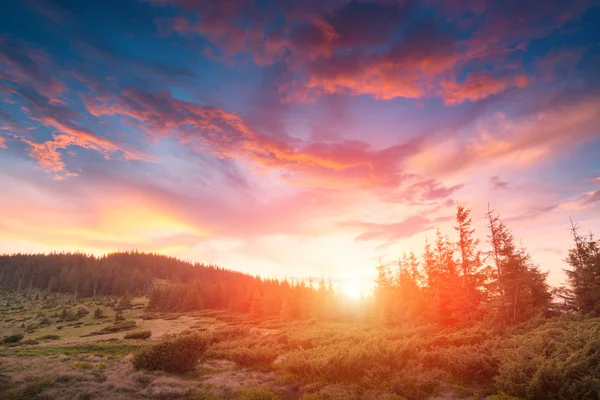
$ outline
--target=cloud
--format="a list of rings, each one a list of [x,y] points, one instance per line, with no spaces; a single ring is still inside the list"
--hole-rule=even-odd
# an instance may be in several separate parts
[[[154,1],[156,7],[174,3],[185,11],[172,20],[172,31],[184,35],[197,34],[210,43],[206,50],[209,54],[231,59],[243,54],[262,66],[284,61],[289,67],[289,77],[277,83],[285,101],[311,101],[322,94],[339,93],[370,96],[383,100],[402,98],[418,99],[440,96],[447,105],[457,105],[467,101],[474,102],[499,94],[510,88],[524,88],[531,80],[516,62],[532,41],[549,35],[569,22],[576,20],[593,4],[587,0],[579,0],[565,8],[565,1],[552,0],[536,6],[520,4],[515,1],[495,2],[385,1],[274,2],[236,1],[222,2],[177,0],[172,2]]]
[[[419,180],[417,176],[405,177],[406,185],[400,190],[394,191],[386,190],[379,195],[382,201],[393,203],[402,203],[414,205],[444,204],[449,202],[453,205],[453,200],[447,198],[462,188],[465,184],[458,184],[450,186],[445,186],[434,179]]]
[[[520,75],[513,77],[496,77],[488,73],[470,73],[463,82],[450,81],[441,83],[441,92],[445,102],[448,105],[456,105],[468,101],[474,102],[478,100],[484,99],[502,92],[512,87],[522,88],[528,85],[528,79],[525,75]]]
[[[9,104],[18,98],[22,113],[18,119],[3,111],[7,116],[3,130],[8,130],[13,137],[27,144],[30,148],[30,154],[46,172],[53,173],[58,180],[76,174],[68,172],[60,150],[75,146],[100,152],[107,158],[114,153],[120,153],[125,159],[150,161],[152,159],[140,153],[126,148],[123,144],[97,135],[90,130],[81,126],[75,121],[79,114],[68,107],[66,99],[67,86],[53,76],[58,68],[46,53],[30,49],[22,43],[0,39],[6,45],[0,53],[0,70],[6,83],[0,83],[0,87],[5,95],[10,97]],[[53,130],[52,139],[40,141],[33,138],[33,129],[43,125]]]
[[[504,114],[496,114],[492,119],[479,121],[474,134],[451,136],[440,141],[431,141],[428,146],[423,147],[424,151],[407,161],[407,166],[436,176],[447,175],[471,168],[479,168],[483,165],[497,163],[514,168],[522,168],[547,159],[560,152],[575,148],[582,143],[597,138],[597,128],[600,124],[600,116],[599,111],[600,99],[593,98],[581,99],[576,103],[566,103],[547,108],[519,120],[509,120]]]
[[[86,103],[89,113],[97,117],[108,116],[123,116],[134,120],[138,129],[149,135],[176,137],[184,143],[199,146],[198,151],[207,151],[218,157],[229,158],[243,158],[265,168],[278,171],[282,179],[294,184],[329,188],[362,187],[366,188],[389,187],[398,187],[404,179],[400,166],[402,159],[415,152],[421,144],[418,140],[392,146],[379,150],[374,150],[365,142],[354,140],[341,140],[334,142],[305,141],[280,134],[269,135],[256,131],[239,115],[217,108],[177,99],[167,92],[147,93],[134,88],[125,88],[120,95],[105,93],[93,98],[88,96]]]
[[[0,52],[0,78],[5,81],[13,84],[35,88],[35,91],[48,99],[50,103],[60,104],[64,101],[61,97],[66,90],[66,86],[56,77],[61,75],[58,68],[51,60],[49,56],[43,51],[30,48],[23,42],[0,37],[0,46],[2,49]]]
[[[341,226],[352,228],[357,228],[364,231],[355,238],[359,241],[370,241],[375,240],[387,242],[392,242],[397,241],[403,238],[408,238],[418,233],[426,231],[433,227],[433,222],[422,216],[411,216],[399,222],[393,223],[374,223],[358,221],[350,221],[341,223]]]
[[[549,213],[558,209],[562,205],[558,202],[550,204],[534,206],[521,213],[514,216],[506,219],[509,223],[510,222],[530,221],[538,217]]]
[[[502,190],[506,190],[509,186],[508,182],[503,181],[497,176],[492,176],[494,177],[490,177],[490,183],[494,189]]]
[[[6,148],[6,140],[5,138],[0,136],[0,148]]]
[[[597,202],[600,202],[600,190],[599,190],[590,194],[584,202],[586,205]]]

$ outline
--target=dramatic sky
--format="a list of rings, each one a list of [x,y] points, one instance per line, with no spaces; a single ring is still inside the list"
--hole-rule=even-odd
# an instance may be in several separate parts
[[[569,217],[600,234],[600,1],[588,0],[361,0],[3,0],[0,21],[0,252],[74,250],[96,253],[129,249],[161,252],[264,276],[287,277],[326,276],[368,282],[379,258],[392,262],[406,250],[421,253],[425,237],[434,238],[436,226],[454,238],[453,217],[456,201],[472,207],[475,226],[485,245],[484,214],[490,202],[554,284],[561,281],[569,235]]]

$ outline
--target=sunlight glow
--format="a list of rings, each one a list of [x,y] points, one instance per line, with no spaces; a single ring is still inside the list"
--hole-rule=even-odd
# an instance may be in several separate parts
[[[347,297],[352,300],[356,301],[360,300],[361,296],[361,290],[359,286],[355,283],[347,283],[344,287],[344,291]]]

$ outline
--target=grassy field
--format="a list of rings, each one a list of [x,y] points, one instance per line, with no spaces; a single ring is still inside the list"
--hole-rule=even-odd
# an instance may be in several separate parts
[[[501,330],[481,325],[458,331],[444,331],[432,326],[401,328],[384,327],[378,324],[320,322],[309,320],[283,323],[279,320],[258,320],[221,311],[208,311],[179,314],[148,314],[145,310],[147,298],[133,298],[129,307],[119,312],[117,299],[80,300],[74,303],[69,297],[33,297],[15,302],[14,295],[0,297],[0,331],[5,339],[15,334],[20,341],[0,345],[0,398],[5,399],[310,399],[424,399],[597,398],[600,350],[600,320],[570,318],[531,321],[528,325]],[[169,374],[159,371],[137,371],[132,366],[133,357],[156,343],[197,332],[209,340],[210,344],[193,371],[183,374]],[[150,330],[152,336],[148,340],[124,339],[127,334]]]

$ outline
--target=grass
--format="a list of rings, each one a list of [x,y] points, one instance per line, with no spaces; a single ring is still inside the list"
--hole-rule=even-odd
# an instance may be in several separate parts
[[[136,353],[144,346],[140,344],[112,343],[99,343],[95,344],[90,344],[71,346],[47,347],[19,347],[0,349],[0,357],[37,357],[59,355],[65,355],[69,356],[76,355],[89,355],[98,354],[122,357],[130,353]]]
[[[145,340],[149,339],[152,335],[152,331],[144,330],[146,331],[141,331],[131,332],[124,335],[124,339],[139,340]]]
[[[33,303],[10,301],[10,308],[5,308],[0,294],[0,330],[6,336],[24,334],[22,342],[0,345],[0,369],[9,374],[22,374],[18,381],[0,381],[0,398],[19,399],[27,388],[32,393],[41,390],[36,396],[44,397],[48,388],[44,376],[26,380],[28,366],[36,366],[36,357],[45,357],[42,372],[51,371],[57,376],[73,376],[79,379],[98,379],[98,389],[85,388],[84,392],[105,391],[107,399],[120,390],[137,390],[136,396],[143,398],[164,373],[153,367],[135,371],[123,357],[129,354],[151,354],[154,348],[166,348],[164,355],[176,360],[188,352],[186,346],[174,348],[165,345],[196,332],[206,339],[198,357],[186,363],[186,376],[171,375],[168,380],[180,389],[176,394],[157,391],[154,398],[177,399],[246,399],[299,398],[304,400],[341,399],[419,400],[434,397],[453,399],[469,397],[492,400],[537,399],[596,399],[600,389],[600,320],[569,317],[533,320],[526,324],[500,330],[484,323],[460,330],[441,329],[435,326],[391,327],[368,323],[322,322],[311,320],[284,322],[274,319],[262,321],[221,311],[207,310],[193,313],[147,314],[140,308],[125,309],[126,324],[140,330],[120,333],[123,322],[114,323],[114,310],[101,301],[87,300],[74,304],[57,301],[56,306],[44,308]],[[91,310],[102,307],[106,319],[95,319],[92,311],[75,321],[58,323],[56,316],[65,307],[76,310],[81,306]],[[190,383],[214,379],[214,387],[203,388],[209,391],[188,390]],[[102,376],[116,376],[124,382],[100,382]],[[80,337],[95,331],[106,332],[106,336]],[[57,379],[52,384],[64,388],[71,383]],[[151,341],[140,340],[147,336],[152,329]],[[9,398],[2,391],[3,385],[8,387]],[[26,329],[35,329],[35,333],[24,333]],[[179,373],[177,368],[166,370]]]

